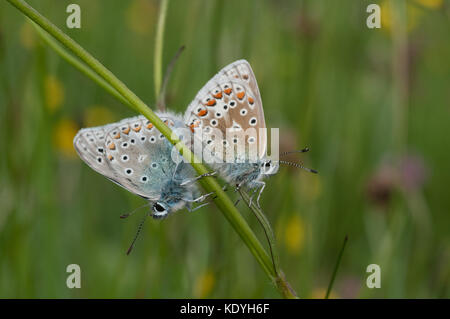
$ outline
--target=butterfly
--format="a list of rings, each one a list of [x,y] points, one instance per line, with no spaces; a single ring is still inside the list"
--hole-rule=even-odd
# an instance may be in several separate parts
[[[221,70],[211,79],[204,86],[189,105],[184,116],[185,124],[190,127],[195,136],[198,130],[204,147],[202,150],[211,151],[213,158],[211,165],[228,183],[236,185],[236,190],[243,186],[254,189],[253,194],[259,189],[257,200],[258,207],[260,197],[265,187],[264,178],[276,174],[278,170],[280,162],[272,160],[267,156],[267,135],[262,101],[256,79],[250,64],[245,60],[238,60],[228,65]],[[256,151],[255,158],[251,160],[248,148],[251,144]],[[225,153],[234,155],[231,161],[223,161]],[[219,138],[212,135],[219,130]],[[215,152],[216,148],[222,151]],[[226,134],[230,132],[234,134]],[[241,134],[245,132],[249,134]]]
[[[191,165],[182,161],[181,156],[167,139],[143,116],[138,116],[121,120],[120,122],[97,127],[81,129],[74,138],[74,146],[81,159],[94,170],[131,192],[148,200],[152,206],[152,217],[157,218],[165,217],[170,213],[185,207],[190,211],[193,203],[198,203],[203,201],[211,194],[199,195],[200,191],[194,182],[200,178],[206,176],[206,174],[197,177]],[[171,113],[161,113],[157,114],[169,127],[173,128],[175,132],[184,125],[182,117]],[[193,209],[198,209],[201,205]]]
[[[261,194],[265,187],[264,178],[276,174],[281,162],[304,168],[298,164],[270,159],[267,155],[267,139],[265,121],[261,98],[255,76],[249,63],[245,60],[238,60],[221,69],[198,93],[187,109],[183,116],[167,112],[156,114],[179,136],[185,135],[184,141],[198,155],[191,134],[198,139],[199,132],[202,146],[201,155],[211,153],[215,159],[210,165],[214,168],[214,172],[196,176],[190,164],[181,160],[176,161],[172,158],[174,147],[145,117],[141,116],[125,119],[119,122],[98,127],[81,129],[74,139],[74,146],[79,155],[91,168],[128,190],[152,202],[153,218],[166,217],[170,213],[185,207],[191,211],[191,203],[200,203],[213,193],[201,195],[194,182],[203,177],[218,174],[238,189],[244,186],[254,190],[252,196],[259,190],[257,201],[258,207]],[[231,161],[223,162],[224,154],[236,148],[238,152],[229,152],[234,155]],[[257,146],[256,158],[251,160],[248,146]],[[213,133],[218,131],[221,138],[212,138]],[[218,148],[225,152],[213,152]]]

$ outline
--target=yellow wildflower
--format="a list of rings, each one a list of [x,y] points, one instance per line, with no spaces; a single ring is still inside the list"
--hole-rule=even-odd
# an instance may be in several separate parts
[[[196,280],[194,287],[194,296],[197,298],[204,298],[208,296],[209,296],[213,289],[215,284],[215,277],[212,271],[211,270],[207,270],[202,274],[200,274]]]
[[[86,109],[84,113],[84,126],[89,127],[104,125],[115,121],[114,117],[111,111],[106,107],[99,105],[95,105]]]
[[[55,76],[51,75],[47,75],[44,80],[44,93],[46,106],[50,111],[54,111],[58,109],[61,105],[63,103],[65,94],[63,85]]]
[[[425,11],[416,5],[411,0],[406,2],[406,26],[408,31],[412,31],[418,24]],[[380,4],[381,12],[381,23],[384,30],[390,31],[394,24],[393,20],[395,15],[393,11],[396,6],[392,6],[392,1],[385,0]],[[416,2],[426,7],[431,8],[435,8],[439,7],[443,0],[417,0]]]
[[[61,152],[64,156],[69,157],[75,157],[76,153],[73,146],[73,139],[79,129],[78,125],[74,121],[70,119],[61,119],[56,125],[54,131],[53,138],[54,144],[57,150]]]
[[[303,221],[299,215],[294,215],[287,220],[287,225],[284,232],[284,242],[286,246],[288,251],[292,254],[297,254],[303,249],[305,236],[305,227]]]
[[[441,7],[443,3],[443,0],[416,0],[416,2],[425,7],[432,9],[436,9]]]
[[[324,299],[326,294],[327,289],[323,288],[315,288],[312,292],[310,296],[310,299]],[[339,298],[338,294],[331,290],[330,294],[328,298],[331,299],[337,299]]]

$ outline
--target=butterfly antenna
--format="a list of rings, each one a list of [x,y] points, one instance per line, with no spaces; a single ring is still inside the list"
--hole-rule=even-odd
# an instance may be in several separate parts
[[[126,254],[129,255],[131,252],[138,237],[143,227],[143,225],[147,217],[147,214],[146,214],[140,223],[138,227],[138,229],[134,238]]]
[[[305,148],[300,150],[296,150],[284,152],[280,153],[280,156],[283,156],[294,153],[305,153],[309,151],[309,148],[307,147]]]
[[[185,48],[184,44],[178,50],[175,55],[170,62],[168,66],[164,75],[163,84],[159,93],[159,97],[157,102],[157,106],[158,110],[162,112],[165,111],[166,105],[166,90],[170,76],[173,70],[174,66],[180,55],[183,51]]]
[[[281,164],[284,164],[289,165],[294,167],[303,169],[309,172],[316,174],[319,173],[316,170],[308,168],[300,164],[286,161],[280,161]]]
[[[126,213],[119,216],[121,217],[119,218],[124,219],[132,215],[139,210],[145,207],[149,206],[148,202],[147,204],[145,204],[135,209],[129,213]]]

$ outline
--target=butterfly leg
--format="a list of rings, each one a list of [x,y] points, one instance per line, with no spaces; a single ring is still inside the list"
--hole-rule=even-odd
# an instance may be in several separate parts
[[[262,208],[260,207],[260,203],[259,203],[261,195],[266,185],[266,183],[261,181],[257,183],[261,185],[262,185],[260,189],[257,197],[257,202],[256,200],[258,208]]]
[[[246,181],[244,180],[240,182],[241,183],[236,184],[235,190],[233,191],[237,192],[239,191],[241,187],[245,184]],[[239,197],[236,202],[234,204],[235,208],[239,203],[240,201]]]
[[[259,189],[255,188],[252,193],[249,199],[249,205],[247,206],[251,207],[253,200],[254,197],[256,192],[256,191]]]
[[[205,206],[210,204],[210,202],[206,202],[208,203],[204,203],[202,204],[197,206],[190,211],[193,212]]]
[[[194,199],[183,199],[184,201],[194,203],[201,202],[203,201],[208,197],[214,194],[215,194],[215,192],[211,192],[206,194],[205,194],[198,197]]]
[[[186,207],[189,212],[193,212],[211,203],[209,202],[205,203],[204,203],[193,208],[191,208],[188,206],[186,206]]]
[[[235,191],[235,192],[239,191],[241,187],[245,184],[245,180],[241,181],[240,183],[236,184]]]
[[[211,177],[216,175],[217,173],[218,172],[215,171],[211,172],[203,174],[191,179],[189,179],[181,183],[180,186],[185,186],[194,182],[195,182],[200,179],[206,177]]]

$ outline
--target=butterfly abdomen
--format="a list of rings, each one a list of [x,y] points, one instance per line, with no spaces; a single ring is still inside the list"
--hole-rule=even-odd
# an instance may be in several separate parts
[[[259,170],[258,166],[253,163],[227,163],[221,164],[218,168],[219,174],[224,177],[227,182],[234,185],[237,184],[249,184],[254,180],[258,179],[259,175]]]

